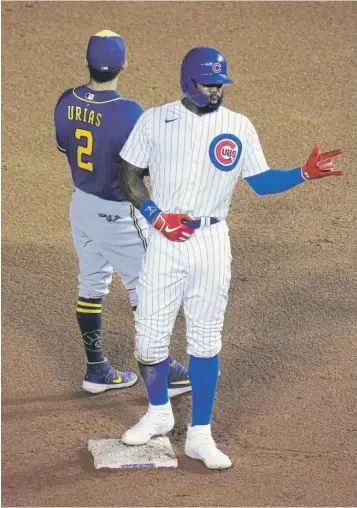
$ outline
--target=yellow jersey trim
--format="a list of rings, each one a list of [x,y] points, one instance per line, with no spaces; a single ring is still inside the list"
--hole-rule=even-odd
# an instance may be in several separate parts
[[[82,98],[75,93],[75,87],[73,90],[73,95],[78,99],[89,104],[103,104],[113,102],[121,99],[121,97],[117,97],[106,101],[95,101],[89,100]]]

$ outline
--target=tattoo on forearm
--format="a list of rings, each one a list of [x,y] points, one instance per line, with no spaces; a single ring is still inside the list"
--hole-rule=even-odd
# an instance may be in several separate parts
[[[140,209],[141,204],[151,198],[150,197],[149,192],[145,184],[143,177],[147,173],[147,169],[139,168],[123,160],[120,164],[119,169],[119,173],[118,177],[120,188],[127,194],[130,201],[137,209]]]

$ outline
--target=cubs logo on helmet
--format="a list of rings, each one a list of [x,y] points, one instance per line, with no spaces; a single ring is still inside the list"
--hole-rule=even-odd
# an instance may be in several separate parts
[[[217,62],[216,62],[212,65],[212,69],[214,73],[221,73],[222,67],[221,63]]]
[[[237,165],[239,161],[242,151],[242,144],[238,137],[231,134],[222,134],[215,137],[211,143],[209,149],[209,154],[211,162],[221,171],[232,171]]]

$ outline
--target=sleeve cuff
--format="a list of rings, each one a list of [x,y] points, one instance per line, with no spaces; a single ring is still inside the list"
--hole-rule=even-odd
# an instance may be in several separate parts
[[[60,152],[65,153],[66,153],[66,150],[63,148],[57,143],[57,148]]]

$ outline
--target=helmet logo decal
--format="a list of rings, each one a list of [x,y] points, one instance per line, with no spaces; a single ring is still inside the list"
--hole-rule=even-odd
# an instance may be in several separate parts
[[[225,172],[232,171],[238,164],[242,151],[242,144],[239,138],[231,134],[222,134],[215,137],[211,143],[209,149],[209,156],[213,165],[220,170]]]
[[[221,63],[217,62],[215,62],[212,66],[212,70],[213,72],[219,74],[217,73],[221,73],[221,67],[222,69]]]

